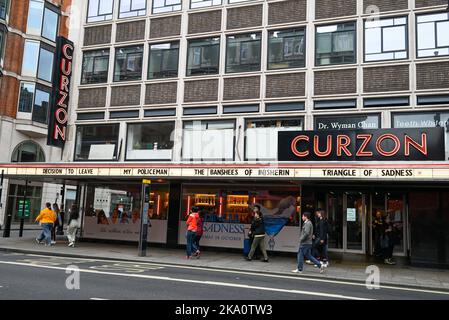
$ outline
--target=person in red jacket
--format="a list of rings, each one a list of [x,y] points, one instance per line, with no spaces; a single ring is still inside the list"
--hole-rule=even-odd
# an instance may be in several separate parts
[[[200,247],[199,243],[201,238],[203,234],[203,227],[204,221],[203,217],[204,215],[202,211],[200,209],[200,212],[198,214],[197,226],[197,230],[196,235],[194,239],[194,246],[196,250],[197,251],[193,254],[198,258],[200,257]]]
[[[195,247],[194,240],[196,236],[197,230],[198,225],[197,224],[199,216],[199,209],[197,206],[193,206],[186,222],[187,226],[186,241],[187,239],[186,250],[186,259],[191,259],[192,253],[197,251],[197,248]]]

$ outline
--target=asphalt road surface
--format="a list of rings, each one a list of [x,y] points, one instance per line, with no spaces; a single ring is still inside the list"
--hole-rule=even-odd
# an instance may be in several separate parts
[[[179,266],[151,263],[141,263],[61,257],[27,254],[0,252],[0,300],[18,299],[23,300],[45,300],[49,299],[76,300],[153,300],[236,300],[258,300],[262,301],[283,300],[306,300],[311,299],[330,300],[361,300],[370,299],[393,300],[400,299],[435,300],[449,300],[449,291],[418,289],[396,286],[382,286],[378,289],[368,289],[364,283],[360,283],[322,279],[313,279],[299,275],[278,275],[260,274],[253,272],[240,272],[225,270],[213,270],[199,267]]]

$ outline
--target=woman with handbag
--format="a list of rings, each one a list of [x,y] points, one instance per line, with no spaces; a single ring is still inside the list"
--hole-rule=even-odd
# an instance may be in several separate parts
[[[70,214],[68,224],[67,233],[67,237],[69,242],[68,246],[70,247],[74,247],[75,245],[76,234],[77,230],[79,227],[79,221],[78,223],[79,215],[78,209],[76,205],[77,204],[73,204],[70,210]]]

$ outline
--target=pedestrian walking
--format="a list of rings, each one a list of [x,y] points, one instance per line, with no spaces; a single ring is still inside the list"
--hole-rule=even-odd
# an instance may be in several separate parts
[[[193,254],[198,258],[199,258],[201,253],[200,250],[200,241],[203,234],[204,216],[204,215],[203,211],[200,210],[198,214],[197,227],[197,231],[194,240],[194,245],[196,248],[196,252]]]
[[[51,235],[52,237],[51,244],[54,245],[56,244],[56,230],[58,226],[59,226],[61,222],[60,211],[59,207],[57,203],[53,203],[53,212],[54,212],[56,216],[56,220],[52,228]]]
[[[198,224],[198,215],[199,209],[197,206],[193,206],[186,222],[187,226],[186,241],[186,259],[191,259],[193,252],[194,254],[197,250],[194,241],[196,235]]]
[[[265,262],[269,262],[266,250],[265,241],[265,226],[262,214],[260,211],[260,206],[255,205],[253,211],[254,209],[254,218],[251,224],[251,227],[249,232],[250,236],[254,237],[251,247],[251,249],[247,257],[244,258],[248,261],[251,261],[255,252],[256,248],[260,247],[264,258],[262,261]]]
[[[327,267],[329,266],[328,249],[328,243],[329,225],[325,216],[325,211],[321,209],[317,209],[315,213],[316,221],[316,226],[314,230],[313,242],[314,252],[313,256],[322,262]]]
[[[310,212],[304,212],[302,216],[303,225],[301,231],[299,246],[297,257],[297,269],[291,271],[294,273],[303,273],[304,257],[305,257],[320,268],[320,273],[324,272],[325,265],[313,257],[311,253],[312,246],[313,228],[312,222],[310,220],[311,215]]]
[[[56,221],[56,214],[51,209],[51,203],[47,202],[46,204],[46,208],[43,209],[38,216],[35,221],[40,223],[42,227],[42,231],[38,238],[35,239],[38,244],[41,244],[44,239],[45,239],[45,245],[47,246],[51,246],[51,234],[54,222]]]
[[[387,215],[385,219],[384,226],[383,234],[381,242],[382,250],[385,265],[386,264],[390,265],[394,265],[397,263],[392,259],[394,248],[394,247],[396,240],[396,230],[393,224],[389,215]]]
[[[70,247],[74,247],[75,246],[76,234],[79,227],[79,220],[78,222],[79,216],[79,212],[77,207],[76,204],[72,204],[72,206],[70,210],[69,221],[68,219],[67,237],[69,242],[68,246]]]

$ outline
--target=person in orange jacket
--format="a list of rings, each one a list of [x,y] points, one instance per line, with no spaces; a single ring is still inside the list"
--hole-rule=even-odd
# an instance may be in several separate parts
[[[191,259],[193,253],[196,253],[198,249],[196,247],[194,243],[194,240],[196,236],[198,224],[197,224],[199,216],[199,209],[197,206],[193,206],[186,222],[187,228],[186,239],[187,237],[186,250],[186,259]]]
[[[46,208],[42,210],[38,216],[35,221],[40,223],[42,227],[42,232],[39,237],[35,239],[38,244],[41,244],[44,239],[45,239],[45,245],[47,246],[51,246],[51,234],[54,223],[57,219],[55,212],[51,210],[51,203],[47,202],[46,204]]]

